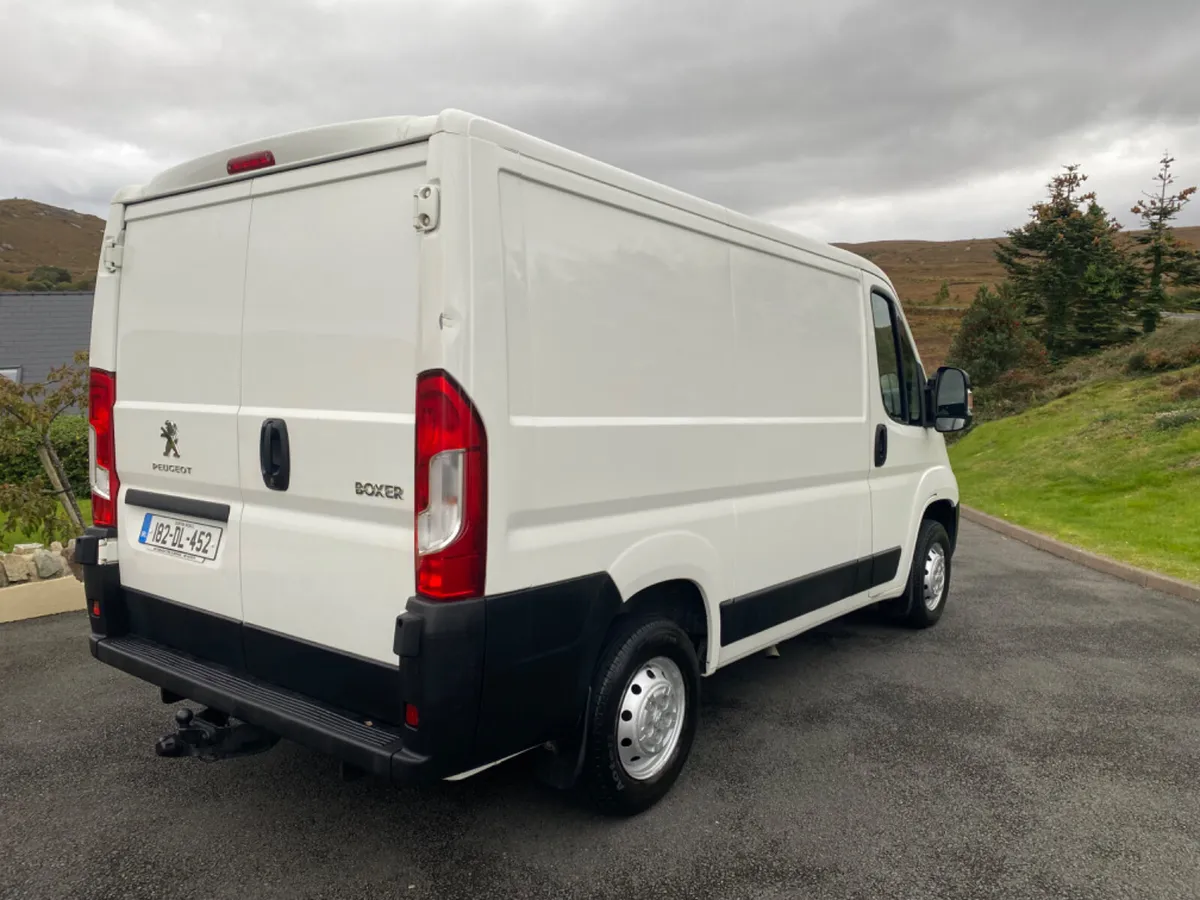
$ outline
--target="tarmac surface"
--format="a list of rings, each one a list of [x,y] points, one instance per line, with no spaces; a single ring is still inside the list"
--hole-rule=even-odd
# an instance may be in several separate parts
[[[1200,897],[1200,604],[1151,592],[1071,564],[964,522],[947,611],[938,626],[922,633],[891,629],[864,612],[783,644],[779,660],[756,656],[705,680],[700,731],[690,760],[671,794],[653,810],[632,820],[602,819],[577,799],[537,785],[522,758],[463,782],[403,791],[370,779],[343,784],[331,759],[286,742],[265,755],[215,764],[155,758],[151,746],[172,720],[153,688],[91,659],[86,646],[87,621],[80,612],[0,626],[0,897],[7,898],[494,898],[968,898],[1193,899]]]

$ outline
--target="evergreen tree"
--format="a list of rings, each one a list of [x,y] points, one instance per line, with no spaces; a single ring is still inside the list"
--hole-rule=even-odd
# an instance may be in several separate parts
[[[1133,206],[1131,211],[1140,217],[1145,230],[1134,236],[1139,247],[1135,254],[1144,272],[1144,280],[1137,294],[1138,309],[1143,331],[1149,333],[1156,329],[1162,311],[1167,304],[1169,287],[1200,284],[1200,256],[1195,249],[1178,239],[1171,224],[1197,191],[1195,186],[1168,193],[1174,183],[1171,168],[1174,159],[1164,152],[1155,180],[1159,186],[1154,193],[1144,193],[1144,199]]]
[[[1040,368],[1045,363],[1045,351],[1026,331],[1021,321],[1023,313],[1022,304],[1007,281],[993,289],[986,285],[980,286],[972,303],[964,315],[949,350],[947,364],[962,368],[969,372],[973,385],[981,388],[989,386],[1006,373],[1019,368]]]
[[[1027,321],[1054,363],[1131,337],[1130,304],[1137,285],[1137,274],[1117,239],[1121,227],[1098,203],[1094,193],[1082,190],[1087,177],[1073,164],[1049,182],[1047,199],[1031,207],[1032,218],[1023,227],[1008,231],[1008,241],[997,248],[996,257],[1006,271],[1016,296],[1024,306]]]

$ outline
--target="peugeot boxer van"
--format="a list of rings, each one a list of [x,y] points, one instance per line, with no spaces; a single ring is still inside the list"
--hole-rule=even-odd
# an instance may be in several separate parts
[[[945,610],[959,520],[958,493],[942,437],[971,423],[969,379],[957,368],[925,373],[893,286],[872,263],[461,111],[339,124],[251,142],[179,165],[116,195],[108,216],[94,302],[89,413],[94,525],[79,542],[95,658],[157,686],[165,703],[191,701],[156,747],[161,756],[233,757],[288,739],[340,758],[346,771],[406,783],[466,776],[520,753],[536,749],[553,784],[584,787],[603,811],[636,814],[664,796],[684,766],[697,730],[701,678],[829,620],[870,604],[907,627],[932,626]]]

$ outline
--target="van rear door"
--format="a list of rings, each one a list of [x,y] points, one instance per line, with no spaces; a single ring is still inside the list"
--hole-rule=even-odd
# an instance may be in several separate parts
[[[125,214],[125,241],[117,323],[115,433],[117,466],[125,500],[119,504],[120,572],[122,586],[234,620],[241,620],[239,529],[241,514],[237,442],[242,348],[243,285],[251,207],[249,183],[243,182],[130,205]]]
[[[241,590],[248,669],[264,677],[289,682],[278,654],[253,652],[281,634],[395,666],[394,623],[413,591],[413,424],[418,303],[418,236],[413,227],[413,192],[425,179],[426,142],[265,176],[254,179],[240,364],[242,403],[238,419],[241,494],[245,503],[241,524]]]

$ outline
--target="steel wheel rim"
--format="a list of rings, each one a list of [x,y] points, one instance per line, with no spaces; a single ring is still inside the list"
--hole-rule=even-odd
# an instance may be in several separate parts
[[[659,774],[672,760],[678,747],[686,713],[686,687],[680,667],[670,658],[658,656],[641,665],[633,674],[624,689],[616,726],[617,749],[621,766],[629,777],[638,781],[645,781]]]
[[[931,612],[935,611],[941,603],[943,598],[946,584],[946,558],[944,548],[939,544],[934,544],[928,551],[924,564],[923,593],[924,604],[927,610]]]

